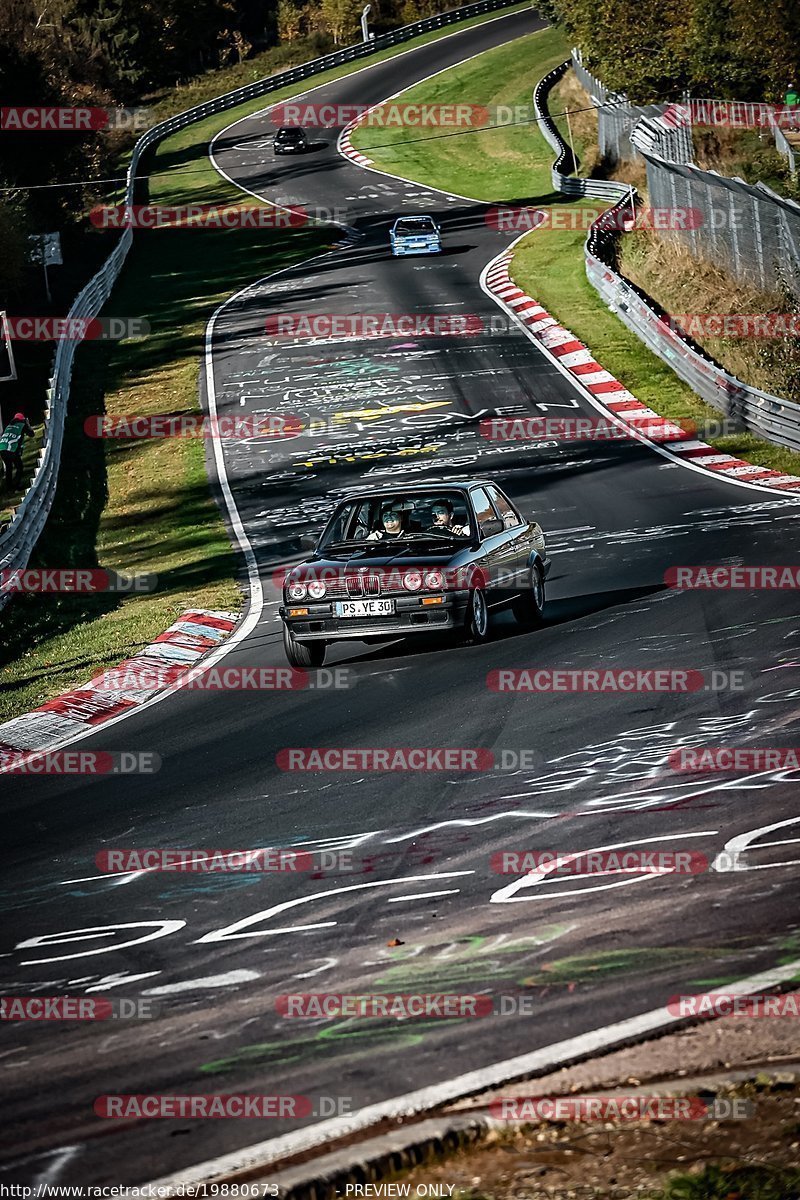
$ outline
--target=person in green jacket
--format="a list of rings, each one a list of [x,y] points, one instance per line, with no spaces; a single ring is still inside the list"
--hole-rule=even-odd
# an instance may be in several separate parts
[[[23,413],[18,412],[14,417],[5,427],[0,438],[0,456],[4,468],[7,487],[12,491],[19,490],[22,484],[23,474],[23,463],[22,454],[26,436],[33,436],[35,431]]]

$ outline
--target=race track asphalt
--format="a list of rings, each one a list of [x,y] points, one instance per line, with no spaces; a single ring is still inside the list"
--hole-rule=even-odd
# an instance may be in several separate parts
[[[486,206],[362,170],[336,154],[336,129],[312,130],[313,150],[304,157],[273,159],[268,114],[237,121],[213,144],[217,167],[251,192],[280,203],[338,210],[356,235],[318,259],[255,285],[220,311],[213,333],[213,388],[219,414],[291,413],[316,423],[312,437],[225,443],[226,473],[264,584],[266,602],[255,630],[225,657],[227,667],[284,665],[273,571],[300,557],[299,536],[319,529],[337,494],[357,483],[490,476],[544,526],[553,563],[543,630],[522,634],[508,614],[497,617],[488,644],[458,649],[434,643],[338,644],[327,658],[347,687],[267,692],[181,692],[82,743],[85,748],[157,752],[163,764],[156,776],[83,779],[4,777],[3,994],[146,996],[162,1006],[157,1019],[114,1024],[14,1024],[3,1033],[4,1146],[0,1182],[137,1183],[295,1128],[304,1121],[103,1120],[92,1111],[96,1096],[121,1093],[286,1093],[312,1095],[316,1116],[356,1109],[656,1007],[682,991],[700,991],[797,957],[795,774],[683,775],[666,768],[668,751],[681,746],[793,746],[800,709],[796,592],[675,591],[664,586],[665,570],[679,564],[795,564],[800,540],[798,500],[750,490],[686,469],[633,442],[492,445],[478,435],[481,414],[591,414],[588,404],[518,328],[472,336],[284,343],[265,335],[265,320],[280,314],[427,313],[497,317],[501,311],[478,284],[482,270],[509,242],[484,219]],[[511,847],[568,852],[616,845],[695,850],[712,860],[733,837],[783,822],[778,834],[758,833],[744,862],[761,870],[557,879],[514,889],[490,868],[491,854]],[[276,996],[292,991],[462,992],[534,997],[534,1015],[498,1015],[469,1021],[293,1020],[276,1012]],[[335,866],[306,874],[100,874],[94,855],[111,848],[295,846],[339,856]],[[686,668],[743,673],[743,685],[682,694],[505,694],[487,689],[490,670],[517,668]],[[448,65],[541,27],[530,12],[504,16],[312,91],[314,101],[371,104]],[[476,773],[285,773],[275,763],[282,747],[486,747],[498,765]],[[440,257],[391,259],[387,231],[396,214],[438,213],[446,247]]]

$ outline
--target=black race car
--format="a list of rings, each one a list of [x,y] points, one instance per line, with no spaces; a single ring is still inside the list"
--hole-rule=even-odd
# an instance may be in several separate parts
[[[339,503],[322,534],[311,557],[290,570],[285,577],[280,612],[284,628],[284,648],[290,665],[301,668],[322,666],[327,643],[340,640],[376,641],[417,634],[450,631],[465,641],[480,642],[488,637],[489,610],[510,605],[518,621],[529,629],[541,624],[549,562],[540,525],[522,516],[497,485],[486,479],[431,486],[373,488],[355,492]]]
[[[308,139],[302,127],[281,127],[276,131],[273,141],[273,154],[304,153],[308,148]]]

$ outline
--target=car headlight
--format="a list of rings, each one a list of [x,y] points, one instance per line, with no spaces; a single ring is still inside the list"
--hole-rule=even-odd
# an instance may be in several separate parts
[[[305,598],[308,592],[306,584],[301,581],[294,581],[289,584],[288,589],[289,598],[293,600],[301,600]]]
[[[413,591],[418,591],[422,586],[422,574],[418,571],[407,571],[403,578],[403,585],[406,590]]]
[[[441,571],[437,570],[432,570],[425,573],[424,582],[426,587],[435,590],[441,590],[444,586],[444,577]]]
[[[315,580],[308,583],[307,591],[310,598],[317,600],[322,599],[326,593],[326,588],[324,583],[319,580]]]

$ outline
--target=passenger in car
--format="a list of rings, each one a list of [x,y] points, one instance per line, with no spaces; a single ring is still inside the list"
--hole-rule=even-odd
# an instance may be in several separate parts
[[[381,517],[382,527],[377,528],[369,534],[367,540],[380,540],[400,537],[405,532],[403,526],[403,512],[388,505],[383,511]]]

